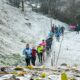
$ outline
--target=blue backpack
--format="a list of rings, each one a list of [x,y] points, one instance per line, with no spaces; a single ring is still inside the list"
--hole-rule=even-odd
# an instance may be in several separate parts
[[[29,49],[24,49],[23,54],[24,54],[26,58],[31,58],[31,55],[32,51],[29,47]]]

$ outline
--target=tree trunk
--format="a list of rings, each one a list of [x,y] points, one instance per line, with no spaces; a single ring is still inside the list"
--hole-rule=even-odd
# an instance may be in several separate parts
[[[24,11],[24,0],[22,0],[22,11]]]

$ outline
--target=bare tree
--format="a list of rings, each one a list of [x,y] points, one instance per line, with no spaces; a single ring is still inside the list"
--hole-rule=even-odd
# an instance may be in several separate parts
[[[24,0],[22,0],[22,11],[24,11]]]
[[[71,23],[73,23],[77,24],[78,23],[77,18],[77,17],[80,13],[79,11],[80,11],[79,7],[80,7],[78,4],[79,3],[75,1],[77,0],[70,0],[69,2],[69,6],[67,8],[64,13],[66,14],[65,17],[66,15],[69,19]]]
[[[8,1],[12,4],[11,5],[19,8],[20,4],[20,0],[10,0]]]
[[[42,11],[50,16],[54,16],[56,14],[56,10],[57,11],[59,6],[58,5],[60,0],[40,0],[41,4],[41,11]]]
[[[27,0],[10,0],[8,1],[12,4],[11,5],[19,8],[20,6],[20,2],[22,5],[22,11],[24,11],[24,2]]]
[[[76,0],[70,0],[70,4],[68,10],[69,17],[73,20],[74,20],[75,23],[76,21],[76,15],[77,11],[76,6]]]

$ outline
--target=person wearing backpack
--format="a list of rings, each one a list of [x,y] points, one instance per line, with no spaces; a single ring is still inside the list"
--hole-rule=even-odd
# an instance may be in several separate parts
[[[31,57],[32,55],[32,50],[29,46],[29,44],[26,44],[26,47],[23,51],[23,55],[25,55],[25,60],[28,67],[30,64]]]
[[[78,24],[77,23],[75,30],[76,31],[77,31],[78,35],[80,30],[80,25]]]
[[[38,58],[40,63],[42,64],[42,63],[43,51],[44,49],[42,45],[40,43],[38,47],[37,46]]]
[[[45,57],[46,45],[46,41],[44,40],[42,40],[40,44],[42,47],[43,45],[43,52],[42,53],[43,61],[45,61]]]
[[[53,38],[54,37],[50,37],[46,39],[46,51],[47,55],[48,55],[51,49]]]
[[[59,31],[55,33],[57,34],[55,35],[58,42],[59,42],[60,38],[60,34],[61,34]]]
[[[55,28],[53,23],[53,26],[51,27],[51,31],[54,35]]]
[[[62,25],[61,30],[62,37],[64,35],[64,31],[65,29]]]
[[[32,49],[32,56],[31,61],[33,66],[34,65],[35,67],[36,55],[37,51],[34,46]]]
[[[48,34],[48,37],[53,37],[54,34],[51,30]]]

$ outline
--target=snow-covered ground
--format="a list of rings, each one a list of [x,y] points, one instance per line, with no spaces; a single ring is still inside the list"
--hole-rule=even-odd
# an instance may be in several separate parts
[[[42,39],[46,39],[47,36],[50,30],[51,24],[51,19],[47,17],[37,13],[31,11],[31,8],[27,6],[27,8],[25,8],[25,12],[24,13],[19,9],[11,6],[7,4],[6,5],[6,0],[0,0],[0,53],[2,58],[0,59],[3,63],[5,62],[3,62],[6,57],[7,62],[6,62],[7,64],[8,60],[6,56],[7,55],[18,54],[22,54],[22,51],[26,44],[27,43],[28,43],[32,46],[34,46],[38,45],[38,44]],[[80,56],[79,53],[80,52],[79,45],[80,47],[79,40],[80,36],[73,32],[68,32],[70,33],[65,33],[61,48],[61,51],[59,57],[58,64],[65,63],[73,65],[74,64],[78,64],[78,65],[80,64],[79,61],[80,61],[79,56]],[[57,42],[56,39],[54,39],[52,49],[52,53],[54,56],[53,51],[57,52],[55,54],[56,57],[55,58],[55,62],[56,64],[56,59],[58,54],[60,43],[61,42]],[[61,22],[57,20],[53,20],[53,24],[58,25],[60,25],[66,27],[66,31],[67,30],[67,26],[66,24]],[[46,65],[50,66],[51,64],[50,62],[51,58],[49,58],[48,61],[49,64]]]
[[[6,0],[0,0],[0,54],[1,56],[0,61],[3,62],[3,63],[0,63],[3,64],[5,62],[6,62],[5,64],[9,63],[8,62],[8,60],[10,56],[9,57],[6,55],[18,54],[22,54],[22,51],[26,44],[27,43],[28,43],[32,46],[37,46],[39,42],[43,39],[47,39],[46,38],[50,30],[51,26],[51,19],[47,17],[37,13],[33,12],[30,7],[25,8],[25,12],[21,12],[21,10],[17,8],[13,7],[8,4],[6,4]],[[79,60],[80,54],[79,55],[80,51],[80,47],[79,49],[80,43],[79,44],[80,40],[80,35],[79,35],[74,32],[69,32],[68,30],[68,34],[66,31],[65,34],[62,42],[61,49],[59,57],[58,62],[57,64],[59,65],[63,63],[70,64],[68,65],[73,65],[75,64],[80,65],[80,58]],[[52,49],[52,53],[51,53],[53,56],[54,59],[54,50],[55,52],[55,62],[53,58],[53,64],[56,64],[56,62],[58,54],[61,41],[59,42],[58,43],[54,37],[54,39]],[[65,26],[67,31],[67,26],[66,24],[61,22],[57,20],[53,20],[53,24],[58,25]],[[45,65],[50,66],[51,66],[51,59],[52,55],[50,58],[49,56],[48,62],[48,64],[46,60],[46,62],[47,64]],[[12,64],[10,61],[14,61],[14,59],[10,59],[9,62]],[[17,61],[16,62],[17,64]]]
[[[15,66],[22,62],[23,65],[23,61],[21,61],[22,58],[18,55],[20,54],[21,56],[23,48],[25,48],[26,43],[29,43],[31,47],[32,46],[37,46],[42,39],[46,39],[50,30],[51,26],[51,19],[47,17],[37,13],[33,12],[30,7],[26,5],[25,12],[21,12],[21,9],[20,9],[13,7],[6,3],[7,0],[0,0],[0,66],[5,65],[15,65]],[[73,66],[78,65],[80,66],[80,48],[80,34],[76,34],[76,32],[72,32],[68,31],[67,27],[68,27],[65,23],[59,22],[61,21],[55,20],[53,18],[53,24],[58,25],[64,26],[66,29],[63,40],[61,36],[60,42],[57,42],[55,36],[53,42],[51,55],[47,58],[44,65],[48,66],[46,67],[51,67],[51,58],[53,61],[53,65],[59,67],[59,65],[63,64],[64,63]],[[58,78],[61,76],[56,76],[52,75],[52,80],[62,80]],[[1,77],[0,80],[2,80],[9,77],[9,75],[8,75]],[[28,75],[24,77],[20,77],[23,78],[20,80],[25,80],[26,79]],[[59,57],[57,64],[57,66],[56,64],[58,53],[59,53]],[[60,54],[59,52],[60,44],[62,45],[61,46]],[[80,72],[80,67],[78,67],[79,70]],[[62,44],[61,44],[61,40],[62,40]],[[55,54],[54,56],[54,52],[55,50]],[[70,73],[71,74],[74,72]],[[70,76],[69,73],[68,75]],[[76,79],[79,80],[80,80],[80,79]],[[56,79],[57,78],[59,79]]]
[[[52,49],[51,55],[47,61],[46,65],[49,66],[51,66],[51,59],[54,58],[53,61],[53,65],[58,66],[64,63],[69,64],[67,65],[74,66],[75,65],[80,66],[80,57],[79,59],[80,55],[79,52],[80,54],[80,46],[79,48],[80,44],[80,34],[76,34],[76,32],[65,32],[63,39],[63,41],[61,36],[60,42],[56,41],[56,40],[55,36],[54,39]],[[60,45],[61,45],[61,49],[60,49]],[[59,48],[60,50],[60,54],[59,52]],[[58,57],[58,54],[60,55]],[[62,40],[62,44],[61,42]],[[55,54],[54,52],[55,50]],[[57,59],[58,58],[58,61]]]
[[[26,44],[27,43],[28,43],[32,46],[34,45],[38,45],[38,44],[42,39],[46,39],[47,36],[50,30],[51,24],[51,19],[47,17],[37,13],[33,12],[32,11],[30,7],[26,5],[25,10],[25,12],[21,12],[21,9],[15,8],[17,7],[13,7],[5,2],[7,2],[7,0],[0,0],[0,54],[1,56],[0,60],[2,64],[6,64],[6,66],[8,62],[10,64],[14,63],[12,62],[13,60],[15,64],[15,62],[10,55],[14,56],[11,54],[16,54],[15,57],[18,54],[22,54],[22,51]],[[66,27],[67,26],[66,24],[61,22],[57,20],[53,20],[53,23],[57,25],[62,25]],[[8,60],[9,58],[9,62]]]
[[[79,59],[80,55],[79,52],[80,54],[80,46],[79,48],[80,44],[80,34],[76,34],[76,32],[70,32],[72,33],[68,32],[70,33],[65,34],[62,44],[60,56],[59,62],[64,63],[68,63],[70,65],[71,64],[72,65],[76,65],[74,64],[80,65],[80,57]]]

